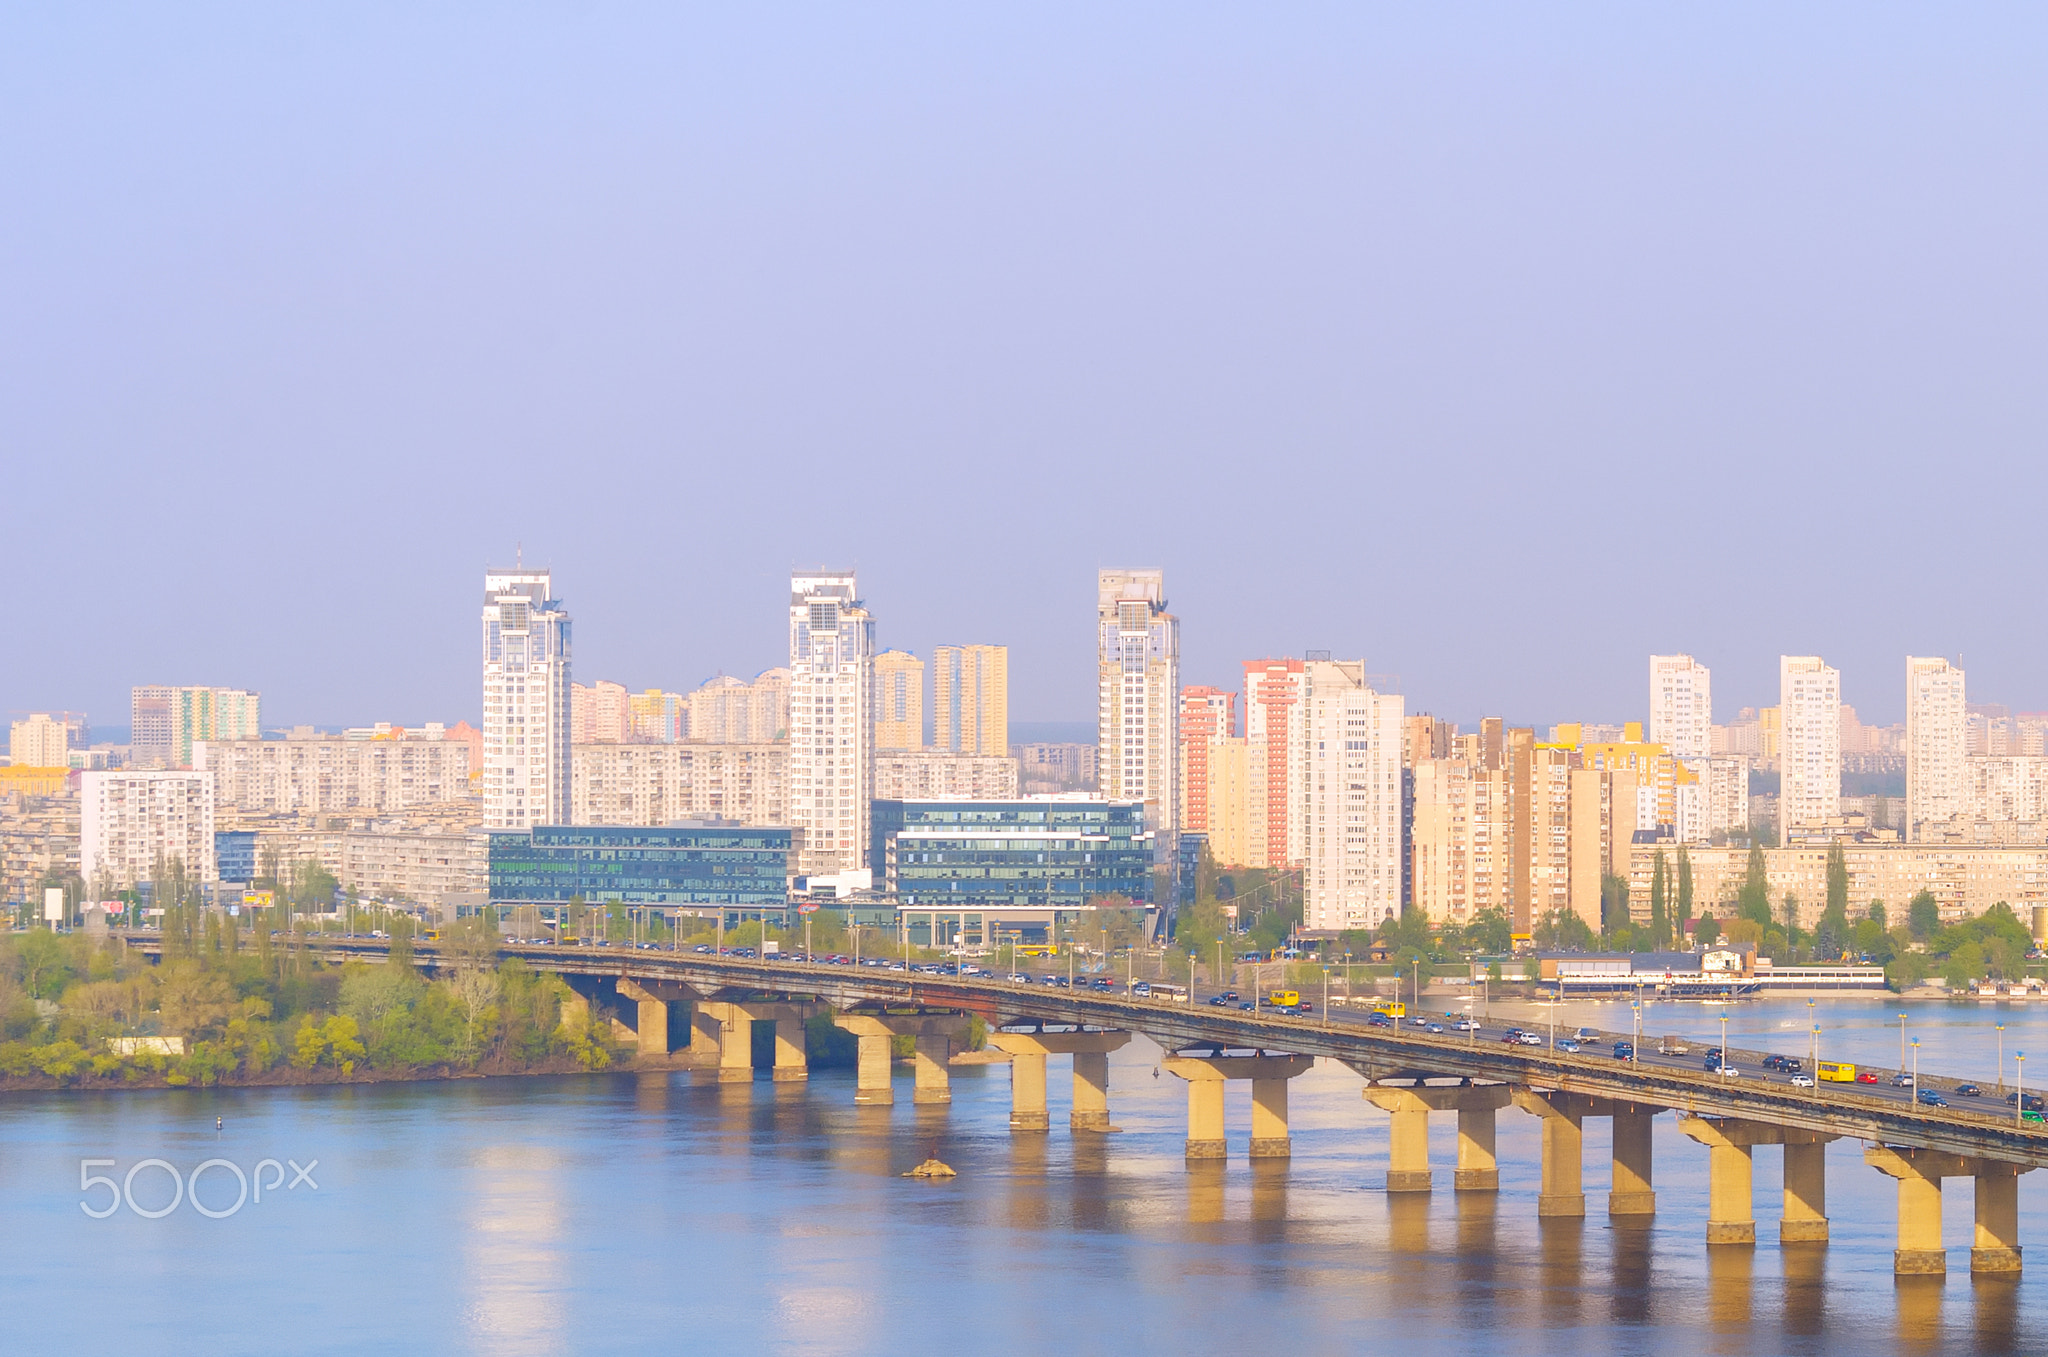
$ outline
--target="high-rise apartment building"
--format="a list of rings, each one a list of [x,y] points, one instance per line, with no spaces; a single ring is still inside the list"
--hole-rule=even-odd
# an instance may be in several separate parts
[[[1183,832],[1214,835],[1211,805],[1212,762],[1218,750],[1235,735],[1235,693],[1202,685],[1182,688],[1178,723],[1181,746],[1179,761]]]
[[[995,645],[939,646],[934,651],[934,675],[935,747],[982,757],[1008,757],[1007,647]]]
[[[924,721],[926,664],[914,655],[900,650],[887,650],[874,657],[874,677],[877,709],[874,726],[875,749],[880,750],[915,750],[924,747]],[[944,747],[944,733],[941,729],[939,743]]]
[[[1145,826],[1163,865],[1175,862],[1179,824],[1177,756],[1179,620],[1167,611],[1162,570],[1100,570],[1098,578],[1098,789],[1105,799],[1143,802]]]
[[[628,691],[622,684],[601,680],[590,686],[572,682],[570,690],[572,743],[618,743],[628,739]]]
[[[65,724],[53,719],[48,713],[35,713],[23,721],[11,723],[9,753],[11,766],[21,768],[68,768],[69,733]]]
[[[1777,719],[1778,764],[1781,777],[1778,816],[1779,842],[1788,843],[1791,826],[1818,822],[1839,814],[1841,773],[1839,672],[1816,656],[1781,656],[1781,695]]]
[[[261,739],[259,694],[231,688],[141,685],[131,689],[131,761],[138,766],[189,768],[194,741]]]
[[[1306,663],[1295,658],[1245,661],[1244,698],[1250,866],[1283,870],[1301,863],[1306,842],[1294,806],[1302,770],[1300,766],[1302,706],[1306,696]]]
[[[481,617],[483,650],[483,775],[484,825],[487,830],[522,830],[538,825],[565,825],[571,822],[571,621],[563,603],[553,596],[550,571],[519,568],[487,571]]]
[[[1301,782],[1298,809],[1304,847],[1304,926],[1311,929],[1343,930],[1375,928],[1400,912],[1403,874],[1401,769],[1403,698],[1377,692],[1369,685],[1362,662],[1305,661],[1304,699],[1299,714]]]
[[[1709,670],[1689,655],[1650,656],[1650,700],[1649,743],[1660,744],[1676,758],[1704,758],[1711,754],[1712,709]]]
[[[216,878],[213,777],[203,771],[87,771],[80,775],[80,873],[90,889],[127,889],[145,881],[154,881],[174,858],[182,864],[189,880],[206,883]]]
[[[693,742],[723,744],[764,744],[788,738],[790,670],[778,667],[763,672],[750,682],[726,675],[713,679],[687,695],[686,737]]]
[[[1908,839],[1920,839],[1920,825],[1930,821],[1944,821],[1964,812],[1971,795],[1965,764],[1968,754],[1968,714],[1964,672],[1941,657],[1906,657],[1907,676],[1906,797],[1905,825]]]
[[[873,796],[875,624],[858,595],[855,572],[799,572],[792,575],[790,610],[790,739],[788,805],[792,831],[792,871],[801,877],[833,875],[867,868]]]

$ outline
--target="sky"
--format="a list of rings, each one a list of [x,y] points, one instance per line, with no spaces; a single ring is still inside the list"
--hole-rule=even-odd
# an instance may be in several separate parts
[[[267,725],[477,719],[482,571],[515,558],[550,566],[575,621],[577,677],[676,689],[785,662],[788,570],[856,566],[884,645],[1009,644],[1015,721],[1092,720],[1094,571],[1161,566],[1183,633],[1183,681],[1238,686],[1242,659],[1322,648],[1398,677],[1410,710],[1534,723],[1641,718],[1649,653],[1687,651],[1713,667],[1717,719],[1775,701],[1778,654],[1823,654],[1866,721],[1901,720],[1906,654],[1959,658],[1975,699],[2048,709],[2048,631],[2039,626],[2048,320],[2048,12],[2023,6],[1245,5],[0,4],[0,566],[14,585],[0,711],[75,709],[118,727],[133,683],[218,683],[261,690]]]

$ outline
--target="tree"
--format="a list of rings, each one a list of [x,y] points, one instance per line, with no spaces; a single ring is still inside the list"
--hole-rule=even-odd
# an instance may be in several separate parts
[[[1927,942],[1940,927],[1939,906],[1930,891],[1923,889],[1912,897],[1908,907],[1908,927],[1914,941]]]
[[[1681,845],[1678,856],[1678,879],[1676,919],[1681,922],[1691,919],[1694,903],[1694,890],[1692,866],[1688,847]],[[1668,922],[1657,940],[1657,947],[1668,947],[1672,932]]]
[[[1489,908],[1480,912],[1466,928],[1466,943],[1485,954],[1506,954],[1513,946],[1513,929],[1509,915],[1497,908]]]
[[[1798,915],[1799,903],[1795,893],[1787,892],[1783,899],[1783,914],[1785,929],[1788,940],[1796,935],[1798,927]]]
[[[1611,938],[1630,929],[1629,884],[1626,878],[1615,874],[1603,874],[1601,881],[1601,916],[1603,932]]]
[[[1826,904],[1815,932],[1814,953],[1815,960],[1834,960],[1841,954],[1850,931],[1847,916],[1848,878],[1844,854],[1840,841],[1830,844],[1826,869]]]
[[[1700,917],[1695,926],[1694,933],[1695,940],[1704,945],[1711,945],[1718,941],[1720,934],[1720,929],[1715,917],[1710,914]]]
[[[1880,930],[1888,928],[1888,924],[1885,903],[1880,899],[1872,899],[1867,911],[1867,918],[1878,926]]]
[[[1749,853],[1745,880],[1737,896],[1737,916],[1751,919],[1762,925],[1773,923],[1766,863],[1761,845],[1753,845]]]
[[[1667,927],[1670,920],[1665,853],[1660,849],[1654,854],[1650,898],[1650,917],[1653,932],[1660,932]]]

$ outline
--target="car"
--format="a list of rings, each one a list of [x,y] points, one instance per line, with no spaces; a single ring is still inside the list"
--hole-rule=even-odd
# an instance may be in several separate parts
[[[1816,1086],[1813,1076],[1803,1073],[1795,1073],[1790,1076],[1789,1082],[1793,1087],[1812,1088]]]
[[[1256,1012],[1256,1005],[1251,1001],[1240,1001],[1238,1006],[1239,1011],[1248,1012]]]
[[[1112,993],[1115,987],[1112,981],[1105,977],[1096,977],[1089,986],[1094,992],[1103,993]]]
[[[1724,1048],[1717,1046],[1706,1049],[1705,1058],[1711,1061],[1719,1061],[1724,1055]]]
[[[1710,1073],[1718,1070],[1723,1063],[1718,1051],[1710,1051],[1703,1060],[1703,1068]]]
[[[1462,1018],[1454,1024],[1455,1030],[1462,1031],[1478,1031],[1481,1027],[1480,1021],[1469,1018]]]
[[[1915,1099],[1917,1103],[1930,1107],[1945,1108],[1949,1107],[1947,1100],[1933,1090],[1917,1090]]]
[[[1220,997],[1227,1001],[1234,1002],[1238,1001],[1241,997],[1237,991],[1233,990],[1224,990]]]
[[[1597,1030],[1587,1027],[1580,1027],[1573,1035],[1573,1039],[1583,1043],[1590,1044],[1596,1042],[1600,1035]]]
[[[1524,1032],[1519,1037],[1519,1043],[1525,1046],[1541,1046],[1545,1044],[1544,1038],[1536,1033]]]
[[[1952,1091],[1957,1096],[1977,1098],[1983,1095],[1980,1087],[1971,1083],[1964,1083],[1959,1085]]]
[[[1914,1076],[1906,1072],[1898,1072],[1889,1081],[1890,1086],[1897,1088],[1909,1088],[1914,1086]]]
[[[2030,1112],[2048,1112],[2048,1101],[2038,1094],[2028,1093],[2024,1095],[2024,1104],[2023,1111]],[[2007,1095],[2005,1100],[2007,1104],[2012,1105],[2021,1100],[2021,1095],[2017,1092]]]
[[[1315,1011],[1315,1005],[1311,1000],[1303,999],[1296,1007],[1296,1011],[1300,1013],[1311,1013]]]
[[[1860,1084],[1877,1084],[1881,1081],[1876,1073],[1866,1070],[1859,1070],[1856,1077],[1856,1082]]]
[[[1741,1071],[1735,1066],[1731,1064],[1723,1064],[1718,1067],[1717,1073],[1723,1078],[1741,1078]]]
[[[1631,1042],[1618,1041],[1613,1044],[1612,1053],[1613,1057],[1619,1060],[1634,1060],[1636,1055],[1635,1048]]]
[[[1789,1062],[1785,1056],[1774,1054],[1767,1054],[1761,1062],[1761,1068],[1768,1070],[1783,1070],[1787,1068]]]
[[[1391,1020],[1382,1014],[1373,1014],[1368,1019],[1368,1026],[1379,1028],[1392,1028]]]
[[[1039,976],[1039,983],[1049,986],[1060,985],[1065,983],[1064,978],[1049,974]]]
[[[1149,997],[1153,991],[1149,982],[1138,981],[1131,986],[1131,993],[1133,997]]]
[[[1032,983],[1029,975],[1021,973],[1013,973],[1007,977],[1009,983],[1016,985],[1028,985]]]
[[[1221,1007],[1226,1007],[1235,1001],[1226,995],[1219,994],[1207,1001],[1210,1006]]]
[[[1577,1041],[1571,1038],[1566,1038],[1558,1041],[1556,1047],[1558,1051],[1571,1054],[1577,1054],[1581,1052],[1581,1046]]]
[[[1442,1034],[1445,1030],[1442,1024],[1433,1021],[1422,1025],[1422,1030],[1431,1034]]]
[[[1796,1058],[1786,1058],[1784,1062],[1780,1067],[1781,1071],[1790,1074],[1798,1073],[1803,1071],[1803,1062]]]
[[[693,953],[698,954],[710,954],[715,950],[711,944],[698,944],[692,948]]]

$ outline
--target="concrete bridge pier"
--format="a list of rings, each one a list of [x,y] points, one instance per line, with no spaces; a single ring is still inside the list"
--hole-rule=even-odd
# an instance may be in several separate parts
[[[2021,1269],[2021,1251],[2018,1239],[2018,1176],[2024,1169],[2018,1165],[1977,1160],[1975,1179],[1975,1224],[1971,1263],[1972,1274],[2018,1274]]]
[[[1583,1095],[1518,1089],[1512,1095],[1515,1105],[1541,1119],[1541,1187],[1538,1205],[1539,1217],[1584,1217],[1585,1209],[1583,1186],[1583,1119],[1598,1112],[1598,1100]]]
[[[1612,1116],[1612,1164],[1608,1211],[1610,1217],[1650,1216],[1655,1214],[1655,1192],[1653,1186],[1653,1119],[1659,1108],[1630,1105],[1615,1107]]]
[[[1756,1235],[1753,1207],[1753,1145],[1770,1142],[1775,1138],[1765,1133],[1777,1130],[1731,1119],[1718,1121],[1682,1115],[1679,1127],[1687,1136],[1709,1148],[1709,1212],[1706,1237],[1709,1244],[1755,1245]]]
[[[1787,1130],[1784,1137],[1784,1200],[1780,1228],[1780,1244],[1799,1242],[1827,1242],[1830,1237],[1830,1226],[1826,1211],[1825,1186],[1825,1152],[1827,1143],[1836,1137]]]
[[[705,1002],[696,1007],[703,1024],[713,1032],[717,1056],[716,1079],[718,1083],[748,1083],[753,1081],[752,1054],[752,1026],[754,1019],[747,1005],[721,1002]],[[693,1050],[697,1042],[698,1026],[693,1023]]]
[[[1970,1158],[1933,1151],[1877,1145],[1865,1148],[1865,1163],[1896,1179],[1899,1185],[1898,1248],[1894,1251],[1896,1275],[1944,1275],[1947,1269],[1941,1231],[1942,1179],[1949,1177],[1975,1178],[1975,1224],[1970,1270],[1977,1275],[2013,1275],[2021,1271],[2021,1250],[2018,1238],[2018,1174],[2028,1171],[2026,1166],[2000,1161]]]
[[[1189,1126],[1185,1157],[1191,1161],[1225,1158],[1224,1087],[1228,1079],[1252,1080],[1252,1132],[1250,1158],[1286,1158],[1292,1154],[1288,1127],[1287,1081],[1312,1068],[1312,1057],[1287,1055],[1215,1056],[1168,1055],[1162,1062],[1165,1069],[1188,1082]]]
[[[1012,1131],[1044,1131],[1050,1126],[1046,1103],[1046,1056],[1068,1053],[1072,1059],[1073,1090],[1070,1123],[1071,1130],[1105,1132],[1111,1130],[1107,1099],[1109,1054],[1129,1043],[1132,1033],[1117,1031],[1085,1031],[990,1032],[989,1045],[1012,1056]]]
[[[908,1035],[915,1039],[913,1103],[923,1104],[950,1104],[950,1084],[947,1063],[955,1043],[964,1043],[968,1021],[963,1015],[880,1015],[855,1013],[835,1015],[834,1023],[857,1038],[858,1048],[855,1104],[861,1106],[892,1106],[892,1042],[895,1037]]]
[[[635,1037],[638,1055],[667,1057],[671,1050],[671,1005],[678,1003],[687,1004],[698,996],[692,989],[673,981],[641,980],[621,976],[616,983],[616,992],[621,1002],[636,1005]]]
[[[1410,1086],[1368,1085],[1362,1096],[1391,1115],[1386,1191],[1394,1193],[1431,1191],[1433,1178],[1428,1156],[1428,1115],[1433,1111],[1456,1111],[1459,1125],[1458,1160],[1453,1182],[1457,1191],[1498,1191],[1499,1180],[1495,1149],[1496,1111],[1511,1101],[1507,1085],[1469,1085],[1433,1087],[1418,1083]]]
[[[1898,1230],[1894,1261],[1895,1275],[1943,1275],[1948,1269],[1942,1238],[1942,1179],[1947,1176],[1969,1176],[1969,1163],[1958,1156],[1925,1150],[1874,1145],[1865,1148],[1865,1163],[1898,1181]]]

